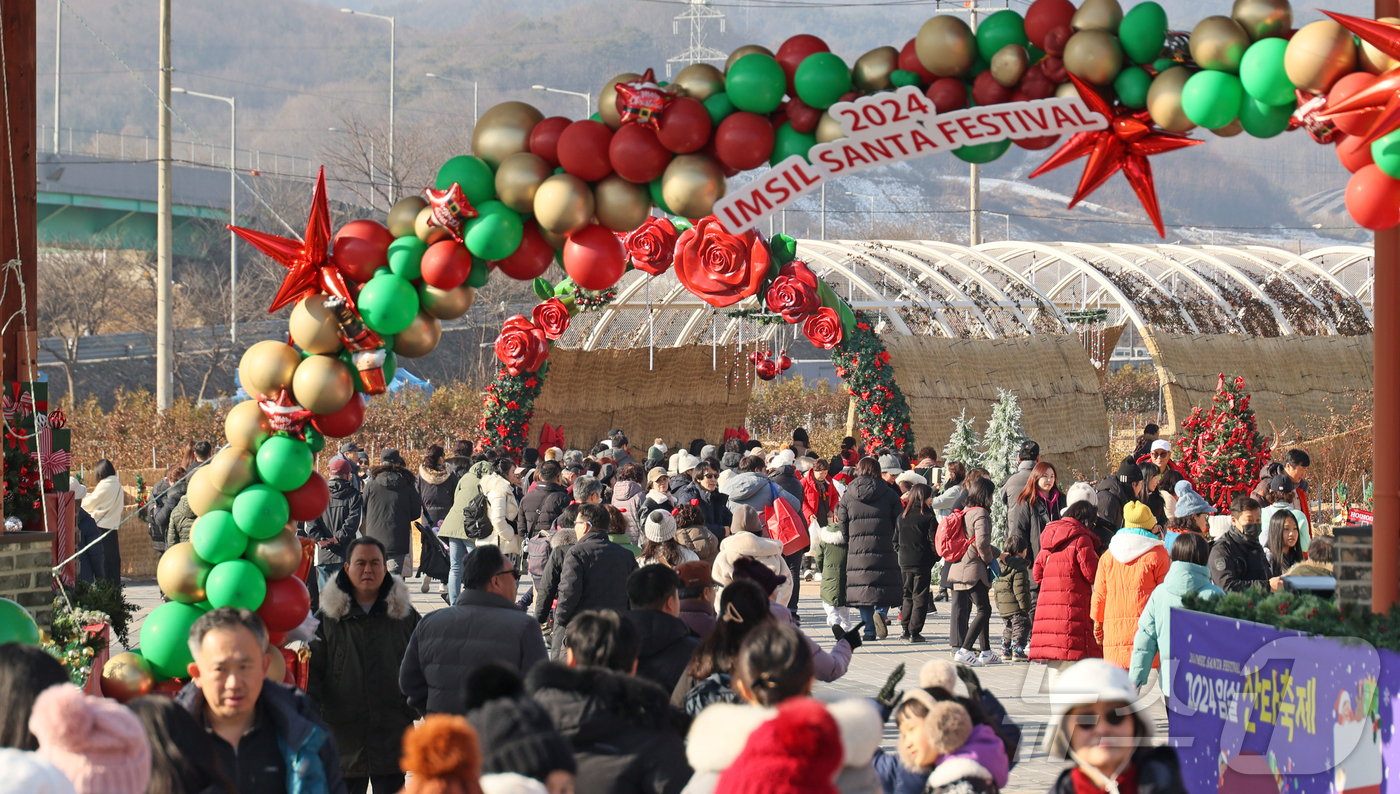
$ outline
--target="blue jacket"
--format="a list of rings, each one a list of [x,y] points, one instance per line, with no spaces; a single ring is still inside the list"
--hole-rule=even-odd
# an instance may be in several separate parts
[[[1161,686],[1164,697],[1169,697],[1172,669],[1170,662],[1173,658],[1170,645],[1170,615],[1172,608],[1180,608],[1185,594],[1198,592],[1203,596],[1223,596],[1223,590],[1211,583],[1208,569],[1204,566],[1182,561],[1173,561],[1162,583],[1151,593],[1140,616],[1132,650],[1130,677],[1139,687],[1146,684],[1154,659],[1160,656]]]
[[[902,764],[897,754],[890,753],[878,748],[871,762],[880,781],[884,794],[922,794],[931,770],[913,771]]]

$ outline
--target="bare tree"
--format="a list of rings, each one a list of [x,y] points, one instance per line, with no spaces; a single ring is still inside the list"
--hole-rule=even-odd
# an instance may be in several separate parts
[[[342,114],[334,133],[326,138],[320,151],[327,168],[327,180],[361,205],[377,213],[386,213],[391,204],[390,195],[400,198],[432,186],[437,169],[449,157],[469,151],[470,129],[460,130],[423,124],[399,124],[395,130],[393,166],[389,165],[387,124],[367,121],[356,114]]]
[[[109,252],[104,249],[48,249],[38,262],[38,298],[40,337],[58,337],[59,344],[47,343],[43,347],[58,359],[63,367],[67,382],[67,396],[70,407],[76,403],[74,368],[77,362],[79,340],[84,337],[108,332],[130,313],[131,280],[121,269],[109,266]]]

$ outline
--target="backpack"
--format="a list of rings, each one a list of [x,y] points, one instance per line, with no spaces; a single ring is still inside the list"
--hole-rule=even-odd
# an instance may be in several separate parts
[[[942,559],[951,562],[961,561],[972,541],[967,535],[964,520],[964,509],[954,510],[939,526],[936,535],[937,552]]]
[[[542,529],[527,540],[527,569],[530,576],[543,577],[551,552],[550,542],[553,534],[547,529]]]
[[[482,540],[490,537],[495,531],[489,517],[489,505],[486,493],[483,491],[473,498],[463,509],[464,525],[464,534],[471,540]]]

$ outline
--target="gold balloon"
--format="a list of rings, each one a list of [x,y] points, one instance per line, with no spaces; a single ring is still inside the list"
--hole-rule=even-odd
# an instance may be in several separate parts
[[[871,93],[891,87],[891,75],[898,67],[899,50],[891,46],[883,46],[865,53],[856,60],[852,70],[852,82],[858,90],[865,93]]]
[[[295,371],[292,390],[296,402],[316,414],[327,414],[335,412],[346,405],[354,395],[354,382],[348,367],[336,357],[313,355],[302,361]]]
[[[430,225],[429,221],[432,214],[431,208],[425,207],[417,215],[414,222],[414,232],[419,239],[429,245],[451,238],[451,232],[443,227]]]
[[[1056,86],[1054,94],[1055,98],[1071,98],[1080,97],[1078,90],[1072,82],[1067,81]]]
[[[102,668],[100,685],[102,695],[123,703],[135,698],[150,694],[154,689],[156,682],[155,677],[148,662],[138,654],[124,651],[109,658]]]
[[[387,226],[391,234],[396,237],[409,236],[415,234],[414,223],[418,215],[427,204],[423,198],[418,196],[408,196],[396,202],[388,213]]]
[[[266,680],[272,681],[278,683],[285,683],[286,676],[287,672],[286,661],[280,650],[269,643],[266,652],[270,658],[270,662],[266,676]]]
[[[302,560],[303,554],[302,547],[294,529],[285,528],[268,539],[251,539],[243,556],[260,570],[266,579],[274,581],[285,578],[295,572]]]
[[[989,67],[994,80],[1003,87],[1011,88],[1018,84],[1029,65],[1029,55],[1025,48],[1017,44],[1007,44],[997,51],[992,58]]]
[[[683,68],[677,75],[672,85],[683,94],[702,102],[710,96],[724,91],[724,74],[712,64],[696,63]]]
[[[188,604],[196,604],[205,600],[205,580],[212,566],[199,558],[190,542],[181,542],[170,547],[161,555],[157,569],[157,581],[161,591],[173,601]]]
[[[640,79],[641,75],[634,73],[624,73],[614,77],[606,83],[598,95],[597,104],[600,119],[611,129],[615,131],[622,127],[621,115],[616,106],[617,96],[615,86],[619,83],[624,83]]]
[[[394,348],[395,355],[402,358],[417,358],[427,355],[438,345],[442,334],[441,324],[438,318],[421,309],[407,329],[395,335]]]
[[[1241,60],[1251,41],[1244,28],[1232,18],[1218,15],[1204,18],[1193,28],[1189,42],[1190,54],[1199,66],[1212,70],[1238,73]]]
[[[475,289],[465,284],[450,290],[441,290],[423,282],[418,285],[420,308],[442,321],[456,319],[466,314],[474,303]]]
[[[1158,74],[1151,83],[1147,97],[1147,108],[1152,119],[1157,125],[1168,131],[1180,133],[1187,132],[1195,127],[1183,110],[1181,102],[1181,95],[1185,84],[1191,73],[1183,66],[1174,66]]]
[[[1116,0],[1086,0],[1072,16],[1070,25],[1075,31],[1100,30],[1116,34],[1124,16],[1121,6]]]
[[[294,343],[305,351],[315,354],[333,354],[339,351],[342,345],[339,336],[339,326],[333,314],[324,306],[325,296],[315,295],[297,302],[289,318],[289,331]]]
[[[1285,50],[1285,71],[1288,78],[1297,88],[1316,94],[1326,93],[1341,76],[1355,71],[1357,64],[1357,50],[1352,33],[1330,18],[1310,23],[1294,33]]]
[[[279,341],[265,340],[254,344],[246,350],[239,363],[239,379],[244,390],[256,400],[261,394],[274,399],[283,387],[290,387],[293,374],[301,360],[301,356],[292,346]]]
[[[651,200],[648,186],[631,183],[614,173],[597,183],[594,188],[596,214],[599,224],[615,232],[627,232],[638,228],[650,214]]]
[[[771,57],[775,57],[774,53],[767,48],[760,45],[752,44],[744,45],[732,51],[728,57],[724,67],[724,71],[726,75],[733,64],[743,57],[750,54],[758,53],[767,55]]]
[[[253,454],[245,449],[233,446],[229,446],[219,452],[205,465],[195,472],[197,476],[200,471],[205,471],[207,480],[210,485],[227,495],[234,496],[257,479]]]
[[[1360,67],[1365,71],[1372,74],[1379,74],[1400,66],[1400,59],[1396,59],[1383,52],[1368,42],[1362,41],[1358,54]],[[1400,18],[1392,17],[1382,17],[1377,20],[1395,25],[1400,25]]]
[[[1231,16],[1246,32],[1252,41],[1284,34],[1292,28],[1292,11],[1289,0],[1234,0]]]
[[[1116,37],[1105,29],[1090,29],[1080,31],[1072,35],[1065,46],[1063,59],[1066,70],[1083,80],[1097,86],[1109,86],[1120,72],[1123,64],[1123,53]]]
[[[1243,127],[1238,118],[1237,118],[1224,127],[1211,130],[1212,133],[1219,137],[1227,138],[1236,136],[1243,132]]]
[[[504,159],[495,175],[495,187],[498,199],[512,209],[524,213],[532,213],[534,196],[539,185],[553,173],[553,169],[542,157],[528,152],[521,152]]]
[[[828,112],[823,111],[821,115],[815,131],[816,140],[820,143],[825,143],[840,139],[845,136],[840,127],[839,121],[834,118]]]
[[[234,496],[223,492],[216,488],[211,480],[207,466],[198,468],[190,477],[187,489],[188,504],[192,512],[198,517],[214,510],[227,510],[231,508]]]
[[[239,403],[232,408],[226,418],[224,425],[225,438],[231,446],[255,452],[263,441],[270,435],[271,429],[270,422],[260,408],[254,398]]]
[[[549,245],[556,251],[561,251],[568,240],[567,234],[558,234],[542,227],[540,229],[542,236]]]
[[[665,204],[677,214],[685,218],[698,219],[710,214],[714,203],[725,195],[726,187],[725,176],[721,168],[714,160],[703,154],[686,154],[675,157],[667,167],[662,177],[662,197]]]
[[[920,63],[933,74],[939,77],[960,76],[969,71],[975,62],[977,51],[975,35],[965,22],[952,15],[938,15],[923,23],[915,39],[915,52]]]
[[[494,169],[510,155],[529,150],[529,137],[534,128],[544,117],[539,110],[528,104],[516,101],[507,101],[494,106],[479,118],[472,135],[472,153],[485,161]]]
[[[578,177],[568,173],[553,175],[544,181],[535,192],[533,211],[542,230],[566,235],[583,228],[590,223],[595,211],[594,195],[588,184]]]

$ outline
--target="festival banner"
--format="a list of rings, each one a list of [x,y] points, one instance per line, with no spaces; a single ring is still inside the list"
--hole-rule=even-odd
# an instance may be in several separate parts
[[[1309,794],[1400,794],[1400,750],[1392,731],[1400,704],[1400,655],[1377,649],[1360,640],[1321,637],[1282,630],[1252,622],[1173,609],[1171,625],[1172,649],[1182,651],[1173,663],[1169,721],[1171,738],[1181,756],[1183,774],[1190,794],[1225,792],[1305,792]]]

